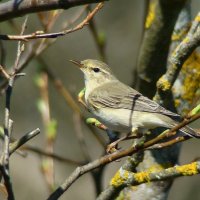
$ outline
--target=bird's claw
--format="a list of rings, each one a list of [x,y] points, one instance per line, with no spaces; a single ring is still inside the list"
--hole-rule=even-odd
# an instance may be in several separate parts
[[[120,150],[120,148],[118,148],[118,141],[116,142],[116,141],[111,143],[107,146],[106,150],[107,154],[110,154],[116,152]]]

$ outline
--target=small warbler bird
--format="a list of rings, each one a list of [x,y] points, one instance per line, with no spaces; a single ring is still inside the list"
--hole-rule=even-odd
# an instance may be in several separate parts
[[[155,102],[144,96],[140,93],[132,88],[124,84],[117,79],[107,64],[97,60],[87,59],[88,60],[81,61],[69,60],[75,64],[83,71],[85,80],[85,102],[87,107],[92,114],[103,124],[109,129],[115,131],[121,132],[132,133],[136,132],[144,134],[148,129],[152,129],[158,127],[171,128],[175,126],[180,122],[181,118],[179,115],[172,112],[164,108]],[[180,131],[192,137],[200,137],[191,127],[186,126],[182,128],[181,127]]]

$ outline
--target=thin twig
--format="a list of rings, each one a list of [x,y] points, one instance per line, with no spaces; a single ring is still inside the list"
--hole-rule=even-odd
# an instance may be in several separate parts
[[[21,16],[26,14],[31,13],[46,11],[61,9],[68,9],[75,6],[78,6],[90,3],[95,3],[103,1],[107,1],[105,0],[63,0],[65,1],[57,0],[39,1],[35,1],[31,3],[30,4],[30,0],[17,1],[15,0],[10,0],[4,3],[0,3],[0,21],[3,21]]]
[[[180,136],[178,137],[174,137],[176,138],[172,139],[169,141],[161,143],[155,144],[154,145],[147,148],[145,149],[149,150],[156,149],[160,149],[171,146],[177,143],[185,141],[191,138],[188,136]]]
[[[5,49],[3,41],[0,41],[0,65],[4,65],[5,64],[6,56],[6,49]]]
[[[78,166],[76,165],[81,165],[85,163],[86,162],[81,162],[73,160],[66,158],[65,158],[54,153],[47,152],[41,149],[27,145],[23,145],[20,149],[21,150],[28,151],[41,155],[41,156],[45,156],[50,157],[58,161],[65,162],[69,164],[75,165]]]
[[[46,138],[45,146],[45,150],[50,153],[53,153],[54,147],[54,143],[55,141],[57,128],[55,120],[51,119],[50,111],[49,98],[48,84],[49,80],[47,73],[43,71],[38,75],[37,84],[37,85],[39,89],[41,98],[40,99],[38,106],[40,113],[41,114],[45,132],[45,140]],[[43,157],[42,167],[41,169],[48,187],[49,191],[51,191],[54,186],[54,181],[55,183],[54,176],[54,166],[53,159],[50,157],[45,157],[44,159]]]
[[[40,133],[40,129],[38,128],[34,130],[30,132],[29,132],[23,136],[18,140],[17,140],[14,142],[10,144],[9,149],[9,154],[11,155],[13,153],[19,148],[26,143],[31,139],[36,136]]]
[[[55,38],[47,41],[41,40],[29,42],[29,45],[27,45],[26,52],[26,53],[23,58],[23,59],[19,64],[18,69],[16,73],[18,73],[22,71],[28,64],[31,60],[41,54],[45,50],[53,44],[54,44],[57,38]],[[5,88],[7,85],[7,81],[3,81],[0,86],[1,93],[2,92],[4,92]],[[74,18],[68,25],[72,24],[70,23],[75,23],[78,18],[80,17],[75,16],[75,20]],[[64,30],[62,29],[61,33],[63,31],[68,28],[66,24],[65,23]],[[87,17],[79,24],[79,25],[83,23],[83,21],[87,19]],[[79,14],[78,16],[80,16]],[[82,12],[81,13],[82,15]]]
[[[25,35],[0,35],[0,39],[5,40],[17,40],[26,41],[32,39],[49,38],[55,38],[66,35],[67,34],[74,32],[81,29],[85,26],[88,25],[89,22],[99,10],[103,7],[103,3],[99,3],[94,9],[93,11],[89,13],[85,19],[75,27],[70,29],[64,30],[59,32],[49,33],[44,33],[40,31],[37,31],[33,33]]]
[[[0,169],[2,173],[4,179],[6,190],[7,188],[8,198],[9,200],[13,200],[15,199],[14,194],[12,187],[12,184],[10,179],[9,166],[9,146],[11,133],[12,127],[12,123],[10,119],[10,106],[12,90],[14,82],[14,76],[12,76],[9,80],[8,89],[7,87],[6,94],[6,105],[5,110],[4,129],[4,143],[3,152],[0,159]]]
[[[0,159],[0,169],[2,173],[7,191],[8,195],[8,200],[13,200],[15,199],[14,194],[12,187],[11,179],[9,171],[9,159],[10,151],[9,153],[10,148],[9,148],[11,132],[12,132],[12,125],[13,123],[11,119],[10,118],[10,114],[11,98],[13,87],[16,76],[20,75],[22,74],[17,74],[15,73],[18,66],[19,60],[21,56],[22,51],[21,47],[21,43],[18,43],[17,54],[15,61],[15,63],[13,69],[14,73],[9,77],[8,82],[8,86],[6,90],[6,101],[5,110],[4,129],[4,145],[3,152]],[[26,19],[22,27],[21,34],[23,34],[26,25],[27,19]],[[5,72],[3,73],[8,77]]]
[[[105,39],[103,35],[101,35],[103,36],[99,35],[97,28],[97,26],[94,19],[93,17],[90,21],[89,26],[90,29],[92,34],[97,47],[101,58],[104,61],[108,60],[106,59],[105,48]],[[91,13],[91,8],[89,5],[88,9]]]
[[[0,72],[8,81],[10,77],[10,76],[6,71],[3,66],[0,65]]]
[[[149,147],[157,143],[165,138],[168,138],[176,134],[176,130],[177,131],[188,124],[191,123],[196,120],[200,118],[200,113],[197,114],[192,116],[188,116],[188,118],[186,118],[180,123],[171,129],[163,132],[163,133],[159,135],[151,140],[146,142],[145,145],[146,143],[145,147],[146,146],[145,148]]]
[[[14,71],[16,72],[18,68],[20,58],[21,58],[22,53],[24,50],[24,45],[20,43],[22,42],[20,40],[18,43],[18,46],[16,58],[14,66]],[[23,35],[25,31],[28,19],[28,15],[25,19],[21,29],[20,36],[24,36]]]

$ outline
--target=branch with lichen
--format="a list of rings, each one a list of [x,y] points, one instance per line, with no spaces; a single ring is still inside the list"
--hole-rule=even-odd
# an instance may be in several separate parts
[[[172,88],[173,98],[172,102],[178,113],[182,115],[186,114],[190,109],[199,103],[200,81],[200,55],[198,49],[197,49],[193,51],[193,52],[187,59],[184,63],[174,84]],[[182,20],[181,21],[175,28],[174,32],[172,36],[171,52],[175,51],[174,50],[178,45],[185,37],[190,29],[191,25],[191,21],[190,12],[188,12],[187,12],[186,8],[185,11],[182,16],[180,16]],[[199,23],[198,20],[194,20],[196,21],[193,21],[193,27],[192,31],[197,27]],[[170,66],[170,61],[169,63],[169,68]]]
[[[122,170],[130,172],[132,172],[132,173],[136,171],[136,168],[138,165],[143,159],[143,152],[139,152],[129,157],[128,157],[124,164],[121,167],[117,172],[117,173],[112,179],[112,180],[117,181],[117,174]],[[108,184],[110,185],[103,191],[102,192],[97,198],[97,200],[113,199],[118,196],[121,191],[126,187],[129,185],[125,183],[116,185],[112,184]]]
[[[110,185],[114,187],[119,187],[124,185],[128,185],[135,186],[140,184],[145,183],[156,181],[160,181],[164,180],[178,177],[183,176],[189,176],[196,175],[200,173],[200,162],[198,161],[196,162],[192,162],[192,163],[179,166],[178,165],[164,169],[163,168],[163,167],[158,166],[152,167],[148,170],[140,172],[134,173],[126,170],[120,169],[111,180]]]
[[[167,66],[167,60],[169,52],[169,48],[171,43],[171,36],[174,29],[175,24],[183,23],[179,16],[183,13],[183,9],[189,11],[185,1],[176,1],[172,0],[168,1],[156,0],[149,0],[149,8],[146,20],[145,26],[145,30],[143,39],[139,54],[138,61],[137,69],[139,77],[137,80],[137,89],[143,94],[151,98],[155,95],[156,89],[156,84],[158,79],[165,73]],[[120,193],[120,195],[124,195],[125,197],[129,197],[139,199],[147,195],[147,200],[149,197],[147,191],[151,191],[152,198],[162,199],[166,198],[170,188],[172,182],[170,179],[160,184],[155,183],[149,184],[144,184],[135,188],[127,188]],[[144,160],[138,168],[140,171],[145,170],[149,167],[158,163],[158,162],[176,164],[180,148],[180,145],[173,145],[169,148],[165,149],[165,148],[158,151],[145,151]],[[150,137],[156,136],[160,131],[155,130]],[[186,2],[190,4],[189,0]],[[159,197],[157,196],[159,193]]]
[[[160,76],[164,74],[166,69],[167,63],[167,59],[171,38],[172,33],[179,14],[184,6],[186,1],[180,1],[170,0],[166,1],[158,0],[150,0],[149,8],[145,24],[145,30],[143,39],[140,50],[137,67],[138,74],[137,87],[138,90],[150,98],[152,98],[156,91],[156,83]]]
[[[188,33],[181,43],[179,44],[172,54],[170,60],[171,64],[166,73],[161,77],[157,83],[157,92],[154,98],[155,101],[160,102],[160,100],[162,104],[163,99],[165,99],[167,94],[168,94],[172,87],[185,61],[200,44],[200,31],[199,27],[200,23],[200,12],[195,19]]]

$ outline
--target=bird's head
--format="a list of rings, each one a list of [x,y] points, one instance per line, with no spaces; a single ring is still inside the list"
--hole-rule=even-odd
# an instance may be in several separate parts
[[[114,76],[112,71],[111,70],[108,66],[108,65],[101,61],[90,59],[86,59],[88,60],[78,61],[74,60],[70,60],[71,62],[75,64],[83,71],[85,78],[86,83],[95,84],[96,86],[101,84],[107,82],[114,80],[116,80],[115,76]]]

